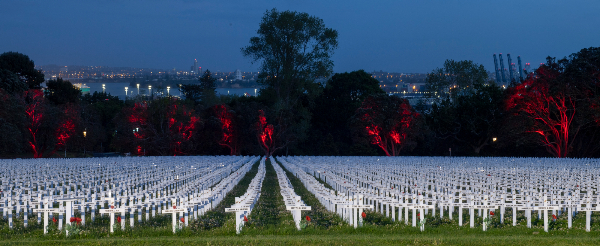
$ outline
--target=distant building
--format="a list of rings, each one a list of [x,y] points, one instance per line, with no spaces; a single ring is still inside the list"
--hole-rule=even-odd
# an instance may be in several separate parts
[[[192,72],[191,70],[192,73],[197,73],[198,65],[197,59],[194,59],[194,64],[192,68]]]
[[[238,68],[235,72],[235,80],[242,80],[242,74],[240,70]]]

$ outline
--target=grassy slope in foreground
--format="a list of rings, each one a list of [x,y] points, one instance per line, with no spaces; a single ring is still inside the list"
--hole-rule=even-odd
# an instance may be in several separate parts
[[[285,236],[274,235],[260,236],[226,236],[204,237],[188,237],[184,238],[168,237],[142,238],[115,238],[72,240],[50,240],[44,241],[30,240],[14,241],[10,242],[6,241],[0,242],[3,245],[18,245],[35,243],[37,245],[59,245],[63,244],[76,245],[180,245],[297,245],[524,245],[528,246],[537,245],[598,245],[600,241],[597,237],[546,236],[542,235],[510,236],[505,235],[463,236],[444,235],[442,236],[426,234],[420,235],[360,235],[339,235]]]

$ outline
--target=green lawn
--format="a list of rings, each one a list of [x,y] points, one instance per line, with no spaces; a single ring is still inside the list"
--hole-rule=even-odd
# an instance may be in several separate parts
[[[312,234],[302,235],[243,235],[221,236],[204,236],[182,237],[171,236],[132,238],[115,237],[96,239],[64,239],[60,240],[32,238],[18,240],[2,241],[1,245],[20,245],[24,244],[51,245],[67,244],[72,245],[191,245],[529,245],[600,245],[600,240],[597,235],[506,235],[500,235],[506,233],[474,234],[460,234],[456,235],[427,233],[419,234],[366,234],[361,232],[354,234],[341,234],[319,235]]]
[[[173,235],[171,231],[170,216],[158,216],[144,221],[140,224],[135,217],[135,228],[129,228],[129,218],[126,218],[126,230],[117,229],[111,236],[108,232],[108,217],[98,216],[94,222],[86,215],[86,226],[81,227],[81,234],[66,238],[63,231],[53,230],[47,235],[43,235],[42,227],[36,223],[37,219],[30,217],[29,227],[23,228],[22,219],[15,219],[15,229],[9,229],[6,220],[0,218],[0,245],[20,245],[25,244],[48,245],[180,245],[362,245],[547,245],[600,245],[600,213],[594,213],[592,223],[592,232],[585,232],[585,212],[575,216],[573,229],[567,229],[566,214],[559,216],[558,222],[551,223],[549,234],[543,231],[543,220],[538,220],[534,213],[533,228],[528,228],[522,212],[518,213],[518,225],[514,228],[510,219],[512,210],[508,208],[505,223],[501,225],[497,217],[492,221],[489,231],[483,232],[481,228],[481,218],[476,219],[476,228],[469,228],[467,212],[464,216],[464,226],[458,226],[457,213],[454,213],[454,220],[449,220],[447,211],[444,218],[427,216],[426,230],[422,232],[415,228],[402,222],[395,222],[380,214],[368,212],[364,227],[354,229],[336,215],[324,209],[315,197],[305,189],[299,180],[286,170],[287,175],[296,192],[313,210],[303,212],[303,217],[308,215],[312,218],[305,229],[297,231],[289,212],[285,210],[274,170],[269,161],[262,189],[263,193],[240,235],[235,234],[235,224],[232,213],[224,213],[224,208],[231,206],[234,197],[242,195],[257,172],[257,162],[235,188],[226,196],[221,204],[198,220],[190,221],[190,226]]]

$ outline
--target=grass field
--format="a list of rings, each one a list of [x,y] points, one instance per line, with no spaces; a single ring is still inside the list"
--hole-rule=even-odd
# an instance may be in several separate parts
[[[496,216],[487,232],[482,231],[480,217],[476,222],[476,228],[469,228],[467,213],[463,214],[465,225],[459,227],[456,212],[453,220],[448,219],[447,212],[444,218],[427,216],[426,231],[422,232],[402,221],[397,223],[380,214],[368,213],[363,227],[356,229],[344,222],[339,216],[326,210],[311,193],[309,193],[299,180],[290,173],[286,171],[288,177],[296,192],[314,210],[303,212],[303,216],[309,215],[312,219],[303,231],[297,231],[293,222],[291,214],[285,210],[274,170],[269,161],[267,168],[261,196],[240,235],[235,234],[235,224],[232,213],[224,213],[224,208],[231,206],[234,197],[242,195],[257,172],[258,163],[253,166],[247,174],[231,192],[226,196],[221,204],[198,220],[191,221],[189,226],[173,235],[171,231],[170,216],[158,216],[142,223],[135,222],[135,228],[129,228],[129,218],[126,218],[127,227],[124,231],[117,229],[114,234],[108,235],[108,218],[100,216],[93,222],[86,215],[86,224],[78,235],[65,237],[64,232],[54,229],[47,235],[43,235],[42,227],[37,223],[35,218],[30,218],[28,227],[24,229],[22,219],[16,218],[14,229],[9,229],[6,220],[0,220],[0,245],[167,245],[366,245],[552,245],[600,245],[600,215],[594,213],[592,223],[592,232],[585,232],[585,223],[584,212],[574,217],[573,229],[567,229],[565,213],[559,217],[559,221],[551,223],[549,233],[543,232],[543,220],[538,220],[535,213],[531,228],[527,228],[525,218],[522,212],[518,213],[518,226],[512,227],[510,208],[507,211],[505,224],[501,224]]]

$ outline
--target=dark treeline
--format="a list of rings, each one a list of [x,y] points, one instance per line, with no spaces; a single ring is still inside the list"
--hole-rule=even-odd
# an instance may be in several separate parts
[[[59,78],[46,83],[47,87],[42,90],[43,75],[26,55],[14,52],[0,54],[0,155],[10,157],[50,157],[66,150],[72,153],[97,152],[117,152],[142,155],[391,155],[533,156],[578,157],[599,157],[600,144],[600,48],[587,48],[562,59],[547,57],[547,62],[535,71],[529,71],[524,81],[514,81],[506,88],[498,86],[483,67],[470,61],[448,61],[427,75],[427,96],[410,100],[384,94],[376,80],[363,70],[333,74],[333,63],[330,58],[337,46],[337,31],[326,27],[321,19],[307,14],[273,9],[265,13],[255,37],[241,50],[242,54],[260,65],[259,82],[263,87],[257,97],[223,96],[215,93],[215,80],[208,69],[195,83],[180,87],[185,99],[167,96],[137,96],[124,101],[108,94],[96,93],[84,95],[69,82]]]

